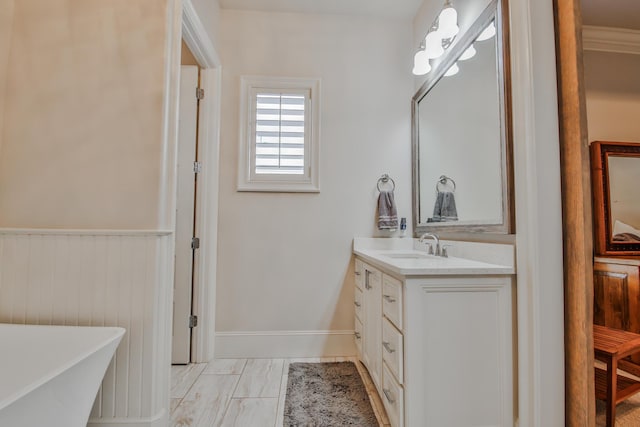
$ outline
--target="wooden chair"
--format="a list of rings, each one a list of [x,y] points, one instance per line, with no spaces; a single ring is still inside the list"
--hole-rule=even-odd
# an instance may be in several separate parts
[[[596,398],[606,401],[606,426],[611,427],[615,426],[615,417],[616,405],[640,390],[640,382],[617,374],[619,360],[632,354],[640,351],[640,334],[620,330],[594,324],[593,330],[595,358],[606,363],[607,371],[595,367],[595,390]]]

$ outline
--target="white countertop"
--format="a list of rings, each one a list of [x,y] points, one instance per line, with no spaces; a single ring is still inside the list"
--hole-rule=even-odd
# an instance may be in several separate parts
[[[446,258],[427,254],[426,248],[415,239],[405,238],[355,238],[353,252],[368,262],[389,272],[404,276],[463,275],[508,275],[515,274],[515,253],[512,245],[454,241],[440,241],[441,244],[451,245],[448,249],[450,255]]]

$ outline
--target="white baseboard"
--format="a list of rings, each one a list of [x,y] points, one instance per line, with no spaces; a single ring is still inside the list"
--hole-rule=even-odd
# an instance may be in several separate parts
[[[162,410],[161,412],[150,418],[144,417],[146,418],[93,418],[89,420],[87,427],[166,427],[169,422],[167,410]]]
[[[348,357],[356,355],[353,330],[339,330],[337,331],[255,331],[217,332],[215,340],[215,358],[287,358],[318,357]]]

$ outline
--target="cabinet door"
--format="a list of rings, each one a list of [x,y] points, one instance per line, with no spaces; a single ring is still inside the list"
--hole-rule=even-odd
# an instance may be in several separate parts
[[[355,283],[356,287],[362,290],[365,287],[363,286],[364,280],[364,264],[361,260],[357,259],[355,261],[354,273],[355,275]]]
[[[367,367],[375,385],[380,389],[381,385],[382,361],[382,276],[381,272],[365,265],[364,289],[363,291],[364,305],[363,326],[364,330],[363,351],[363,361]]]
[[[405,425],[411,427],[487,426],[502,427],[514,427],[514,421],[512,404],[514,388],[513,378],[511,284],[508,277],[468,277],[418,279],[405,285],[405,307],[406,313],[404,335],[405,354],[404,379]]]
[[[632,332],[640,333],[640,296],[639,266],[595,262],[594,267],[594,324],[601,325]],[[634,362],[640,363],[640,354],[630,356]]]

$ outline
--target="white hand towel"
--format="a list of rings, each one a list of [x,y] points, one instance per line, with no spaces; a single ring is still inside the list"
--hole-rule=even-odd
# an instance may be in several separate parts
[[[380,191],[378,202],[378,230],[396,230],[398,226],[397,208],[395,203],[393,191]]]

